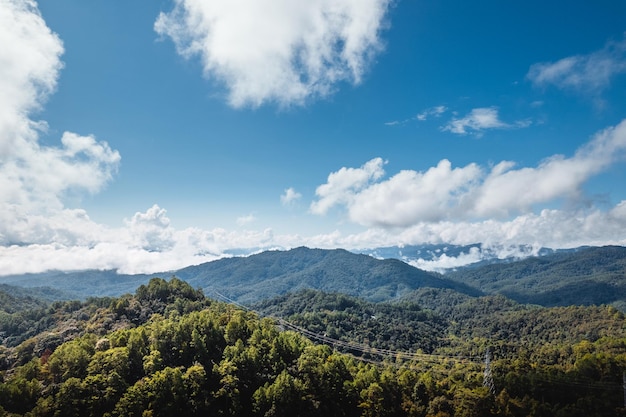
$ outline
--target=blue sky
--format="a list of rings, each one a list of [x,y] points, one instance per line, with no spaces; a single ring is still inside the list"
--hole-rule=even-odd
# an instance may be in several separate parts
[[[350,1],[179,1],[127,2],[60,0],[38,3],[21,0],[0,0],[0,45],[0,87],[0,191],[0,264],[4,273],[36,272],[51,269],[113,268],[125,272],[154,272],[214,259],[232,251],[307,246],[354,249],[419,243],[482,244],[505,249],[517,244],[556,247],[626,243],[626,3],[619,1],[569,2],[566,11],[561,2],[446,1],[434,2],[374,0]]]

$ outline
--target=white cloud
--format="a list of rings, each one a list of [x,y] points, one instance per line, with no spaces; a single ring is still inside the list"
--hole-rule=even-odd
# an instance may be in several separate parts
[[[295,2],[288,0],[176,0],[173,11],[160,14],[154,26],[156,32],[173,40],[179,54],[187,58],[200,57],[205,76],[217,79],[228,88],[228,101],[234,107],[259,106],[267,102],[276,102],[281,105],[303,104],[307,99],[326,96],[333,91],[337,83],[344,81],[359,83],[372,58],[382,47],[379,35],[390,0],[314,0],[303,2]]]
[[[444,253],[432,260],[425,260],[421,258],[416,260],[408,260],[409,264],[423,270],[432,271],[442,273],[448,270],[475,263],[479,262],[484,259],[484,257],[481,251],[478,247],[473,247],[466,253],[462,253],[457,256],[449,256]]]
[[[539,213],[526,213],[509,220],[420,222],[400,230],[374,227],[359,233],[345,234],[338,231],[305,237],[297,235],[275,235],[271,229],[260,230],[230,231],[222,229],[204,230],[193,228],[178,230],[171,225],[165,211],[156,205],[144,212],[136,213],[121,229],[111,229],[95,225],[86,218],[82,224],[97,231],[97,239],[90,244],[83,242],[68,244],[58,242],[23,245],[0,246],[0,275],[41,272],[50,270],[116,269],[121,273],[144,273],[165,272],[218,259],[230,250],[249,248],[249,252],[257,252],[261,249],[287,249],[303,245],[311,247],[356,249],[427,243],[446,243],[464,245],[483,242],[480,253],[471,252],[459,258],[443,257],[432,263],[423,263],[417,266],[433,270],[458,266],[479,260],[487,253],[503,258],[511,256],[527,256],[533,252],[520,252],[519,244],[531,245],[531,249],[542,247],[558,248],[609,244],[626,245],[626,200],[608,211],[592,210],[576,212],[560,210],[543,210]]]
[[[347,201],[350,219],[360,224],[387,227],[394,227],[413,224],[418,221],[437,221],[450,212],[456,210],[459,203],[458,198],[462,197],[482,173],[477,165],[471,164],[465,167],[452,169],[451,164],[448,160],[441,160],[438,165],[423,172],[404,170],[384,181],[370,185],[354,195]]]
[[[0,7],[0,77],[0,153],[3,158],[14,149],[22,147],[23,136],[34,135],[33,128],[38,125],[23,116],[39,109],[50,93],[55,89],[59,70],[61,69],[62,63],[59,58],[63,51],[63,45],[57,35],[51,32],[41,17],[34,2],[13,0],[4,2]]]
[[[563,58],[555,62],[546,62],[533,64],[527,74],[527,78],[535,85],[541,87],[553,85],[558,88],[593,94],[599,93],[609,86],[613,77],[626,72],[626,38],[619,42],[608,42],[603,49],[586,55],[577,55]]]
[[[165,210],[155,204],[144,212],[136,212],[119,228],[110,228],[92,221],[84,210],[67,207],[67,194],[97,193],[111,180],[121,162],[119,153],[94,137],[65,132],[57,145],[42,145],[39,139],[47,124],[34,117],[55,89],[61,68],[62,42],[45,24],[33,1],[0,0],[0,183],[0,275],[51,270],[116,269],[123,273],[163,272],[216,259],[233,249],[288,248],[303,245],[314,247],[353,249],[401,244],[438,243],[466,244],[484,242],[483,249],[497,246],[500,254],[517,244],[558,247],[607,244],[626,244],[626,200],[605,212],[594,208],[582,211],[550,210],[533,211],[534,206],[560,198],[578,198],[584,181],[626,156],[626,121],[599,133],[571,157],[551,156],[536,167],[518,167],[506,160],[488,169],[474,164],[454,168],[447,159],[422,172],[406,170],[384,180],[384,160],[374,158],[359,168],[343,168],[329,175],[326,183],[318,187],[310,212],[323,215],[338,206],[346,208],[349,220],[367,227],[363,232],[347,234],[337,231],[310,236],[276,235],[271,229],[230,231],[222,229],[174,228]],[[387,2],[349,3],[311,2],[301,9],[337,7],[336,13],[306,15],[285,2],[282,7],[293,8],[287,23],[296,15],[313,30],[300,47],[276,37],[258,37],[260,43],[275,41],[279,66],[266,72],[270,82],[282,70],[298,75],[294,88],[302,88],[302,94],[279,96],[282,84],[261,92],[245,90],[259,81],[260,67],[245,73],[245,63],[219,51],[226,35],[254,41],[249,32],[223,27],[225,20],[218,21],[217,39],[207,37],[204,8],[241,6],[237,3],[184,3],[180,0],[175,13],[183,13],[185,7],[201,8],[186,17],[199,19],[193,27],[191,19],[177,29],[195,27],[202,36],[166,33],[176,39],[201,40],[193,47],[181,41],[191,54],[203,50],[207,72],[230,84],[232,104],[254,105],[273,100],[286,105],[331,91],[336,82],[344,80],[358,81],[370,56],[366,49],[379,47],[378,35]],[[470,131],[501,123],[496,113],[495,117],[476,118],[466,129]],[[291,187],[280,198],[285,205],[302,197]],[[471,253],[460,259],[439,259],[439,265],[451,265],[477,258]],[[300,63],[293,68],[281,61],[297,52]],[[289,25],[275,30],[304,35]],[[273,19],[252,23],[274,25],[280,19],[272,13]],[[227,15],[233,19],[257,17],[253,14]],[[334,45],[322,57],[315,49]],[[249,224],[254,215],[240,217],[240,224]],[[176,15],[161,15],[162,24]],[[261,45],[264,54],[275,46]],[[255,64],[264,64],[263,59],[251,57]],[[327,18],[345,19],[341,22],[326,22]],[[309,15],[322,21],[310,23]],[[314,72],[315,59],[322,59]],[[485,220],[495,214],[503,217]],[[310,84],[317,77],[318,84]]]
[[[82,136],[69,132],[63,133],[60,146],[42,146],[39,142],[40,131],[47,127],[45,122],[33,120],[31,115],[41,108],[50,94],[55,90],[59,72],[63,65],[60,59],[63,49],[62,41],[46,26],[34,2],[13,0],[0,3],[0,72],[0,244],[14,244],[43,243],[53,240],[69,244],[92,242],[97,235],[98,226],[92,223],[84,211],[66,208],[63,201],[68,193],[83,192],[97,193],[111,179],[119,164],[120,155],[104,142],[98,142],[91,136]]]
[[[311,211],[315,214],[325,214],[331,206],[341,205],[346,208],[350,220],[361,225],[388,228],[407,228],[416,224],[452,220],[481,219],[493,216],[501,218],[530,212],[538,204],[552,203],[561,198],[575,199],[581,195],[581,186],[590,178],[626,156],[626,119],[618,125],[600,132],[569,159],[558,154],[548,158],[535,167],[524,167],[516,169],[514,162],[502,161],[488,171],[475,164],[454,168],[448,160],[442,160],[438,165],[423,172],[405,170],[385,180],[375,182],[383,176],[382,160],[378,158],[370,161],[359,169],[345,168],[329,175],[327,183],[317,187],[318,200],[311,205]]]
[[[339,171],[329,174],[326,184],[320,185],[316,190],[316,195],[320,198],[313,202],[310,207],[311,212],[317,214],[325,214],[334,206],[340,204],[351,204],[354,197],[359,191],[368,186],[371,182],[381,178],[384,174],[383,166],[385,162],[380,158],[376,158],[369,161],[359,168],[341,168]]]
[[[427,109],[420,113],[415,116],[416,119],[420,121],[424,121],[431,117],[439,117],[448,110],[446,106],[440,105],[441,106],[437,106]]]
[[[503,129],[522,128],[530,125],[530,121],[526,120],[517,121],[511,124],[503,122],[499,118],[497,107],[489,107],[487,108],[476,108],[471,110],[469,114],[462,118],[454,118],[441,128],[443,130],[458,134],[464,135],[469,133],[473,133],[479,135],[485,130],[490,129]]]
[[[445,106],[442,105],[438,106],[432,107],[425,110],[410,118],[402,120],[396,120],[383,123],[388,126],[403,125],[414,120],[421,121],[425,121],[432,117],[437,118],[439,117],[449,109]]]
[[[284,194],[283,193],[280,197],[281,205],[288,206],[294,203],[302,197],[302,194],[296,192],[294,188],[290,187],[290,188],[285,189]]]
[[[256,217],[252,214],[247,214],[249,215],[242,216],[237,218],[237,221],[236,221],[239,226],[244,226],[253,222],[256,221]]]
[[[166,215],[166,210],[161,208],[155,204],[144,213],[137,212],[131,219],[126,221],[127,228],[133,241],[132,246],[140,248],[150,252],[163,251],[170,249],[174,246],[173,230],[170,226],[170,220]]]

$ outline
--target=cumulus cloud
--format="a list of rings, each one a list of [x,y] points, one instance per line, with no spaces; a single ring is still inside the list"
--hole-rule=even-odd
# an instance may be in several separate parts
[[[92,136],[82,136],[69,132],[62,134],[60,146],[42,146],[39,142],[40,133],[47,127],[45,122],[33,120],[32,114],[41,109],[50,94],[54,92],[62,64],[60,57],[63,52],[62,42],[46,25],[33,1],[4,1],[0,6],[0,74],[0,244],[14,244],[43,243],[53,240],[70,244],[92,242],[97,234],[98,226],[93,224],[83,210],[66,208],[63,202],[68,193],[81,192],[95,193],[102,189],[115,173],[120,161],[120,155],[105,142],[99,142]]]
[[[0,139],[0,155],[4,156],[13,149],[22,146],[23,136],[32,136],[36,124],[23,116],[39,108],[56,86],[58,73],[62,66],[60,56],[63,52],[63,45],[57,35],[51,32],[41,17],[34,2],[13,0],[4,2],[0,7],[0,65]]]
[[[126,221],[127,227],[133,239],[132,245],[151,252],[159,251],[164,251],[172,248],[174,244],[173,231],[170,225],[170,220],[166,214],[166,210],[161,208],[155,204],[144,213],[138,212],[129,220]]]
[[[437,221],[451,211],[456,211],[460,203],[459,199],[465,195],[482,173],[477,165],[471,164],[461,168],[453,168],[448,160],[441,160],[438,165],[423,172],[404,170],[384,181],[373,184],[352,196],[349,202],[349,215],[352,220],[361,224],[385,227],[393,227],[413,224],[417,221]]]
[[[484,130],[493,129],[509,129],[526,127],[530,125],[530,121],[526,120],[517,121],[513,123],[506,123],[500,120],[497,107],[489,107],[487,108],[477,108],[473,109],[465,116],[461,118],[454,118],[441,128],[444,131],[449,131],[456,134],[465,135],[469,133],[473,133],[480,136]]]
[[[592,94],[598,94],[608,87],[615,76],[626,72],[626,37],[619,42],[609,41],[602,49],[586,55],[577,55],[563,58],[554,62],[545,62],[533,64],[527,73],[527,77],[535,86],[544,87],[552,85],[558,88]]]
[[[288,206],[294,203],[302,197],[302,194],[298,193],[294,188],[291,187],[284,190],[284,195],[283,193],[280,197],[281,204],[285,206]]]
[[[528,211],[536,204],[548,202],[561,197],[577,197],[581,192],[581,186],[591,177],[606,169],[615,162],[624,158],[626,149],[626,119],[618,125],[598,133],[590,142],[578,149],[574,156],[569,158],[557,154],[541,162],[537,167],[513,169],[514,164],[510,162],[502,162],[494,167],[474,194],[466,196],[472,213],[477,216],[499,215],[504,216],[517,210]]]
[[[303,104],[309,98],[322,97],[332,93],[337,83],[344,81],[359,83],[372,58],[382,47],[379,37],[390,0],[315,0],[297,3],[287,0],[217,0],[213,1],[193,0],[176,0],[173,11],[160,14],[154,25],[156,32],[173,40],[179,54],[186,58],[199,57],[206,77],[217,79],[225,85],[228,91],[228,101],[233,107],[259,106],[267,102],[275,102],[281,105]]]
[[[560,198],[575,199],[581,195],[581,186],[590,178],[626,156],[626,119],[619,124],[598,133],[571,157],[556,155],[546,159],[537,166],[516,168],[514,162],[502,161],[488,170],[475,164],[454,168],[449,160],[441,160],[438,165],[423,172],[405,170],[383,180],[382,160],[377,158],[370,161],[360,168],[343,168],[329,175],[327,183],[319,186],[316,193],[319,199],[311,204],[311,211],[316,214],[325,214],[332,206],[344,206],[351,221],[362,225],[386,228],[405,228],[424,222],[438,222],[450,220],[482,219],[493,216],[500,218],[531,212],[535,205],[552,202]]]
[[[374,158],[359,168],[341,168],[339,171],[332,173],[328,176],[327,183],[319,186],[316,190],[316,194],[319,198],[311,204],[310,209],[312,213],[319,214],[325,214],[334,206],[340,204],[346,204],[351,206],[355,197],[373,181],[377,180],[383,176],[384,172],[383,168],[384,162],[381,158]]]

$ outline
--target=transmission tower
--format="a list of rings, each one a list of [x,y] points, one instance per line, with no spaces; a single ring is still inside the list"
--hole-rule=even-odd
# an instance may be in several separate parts
[[[485,354],[485,366],[483,382],[483,386],[487,387],[489,391],[492,395],[495,395],[495,387],[492,374],[491,365],[491,353],[488,347]]]

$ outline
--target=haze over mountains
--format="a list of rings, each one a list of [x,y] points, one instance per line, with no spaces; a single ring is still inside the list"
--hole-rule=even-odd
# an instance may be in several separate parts
[[[53,287],[55,299],[62,293],[68,299],[95,296],[116,296],[132,292],[151,278],[176,276],[205,291],[207,295],[217,291],[239,302],[248,303],[303,289],[313,289],[356,296],[371,301],[383,301],[401,298],[420,288],[446,289],[471,296],[491,294],[502,294],[518,302],[548,306],[606,304],[611,304],[622,310],[626,310],[626,248],[615,246],[583,248],[575,251],[556,252],[542,251],[546,255],[518,260],[509,260],[450,271],[444,274],[422,270],[397,259],[380,259],[339,249],[335,250],[310,249],[302,247],[286,251],[268,251],[246,257],[227,258],[178,270],[146,275],[124,275],[111,271],[53,272],[0,277],[0,283],[23,287]],[[458,253],[473,249],[466,247],[446,249]],[[431,254],[443,252],[444,248],[430,248]]]

